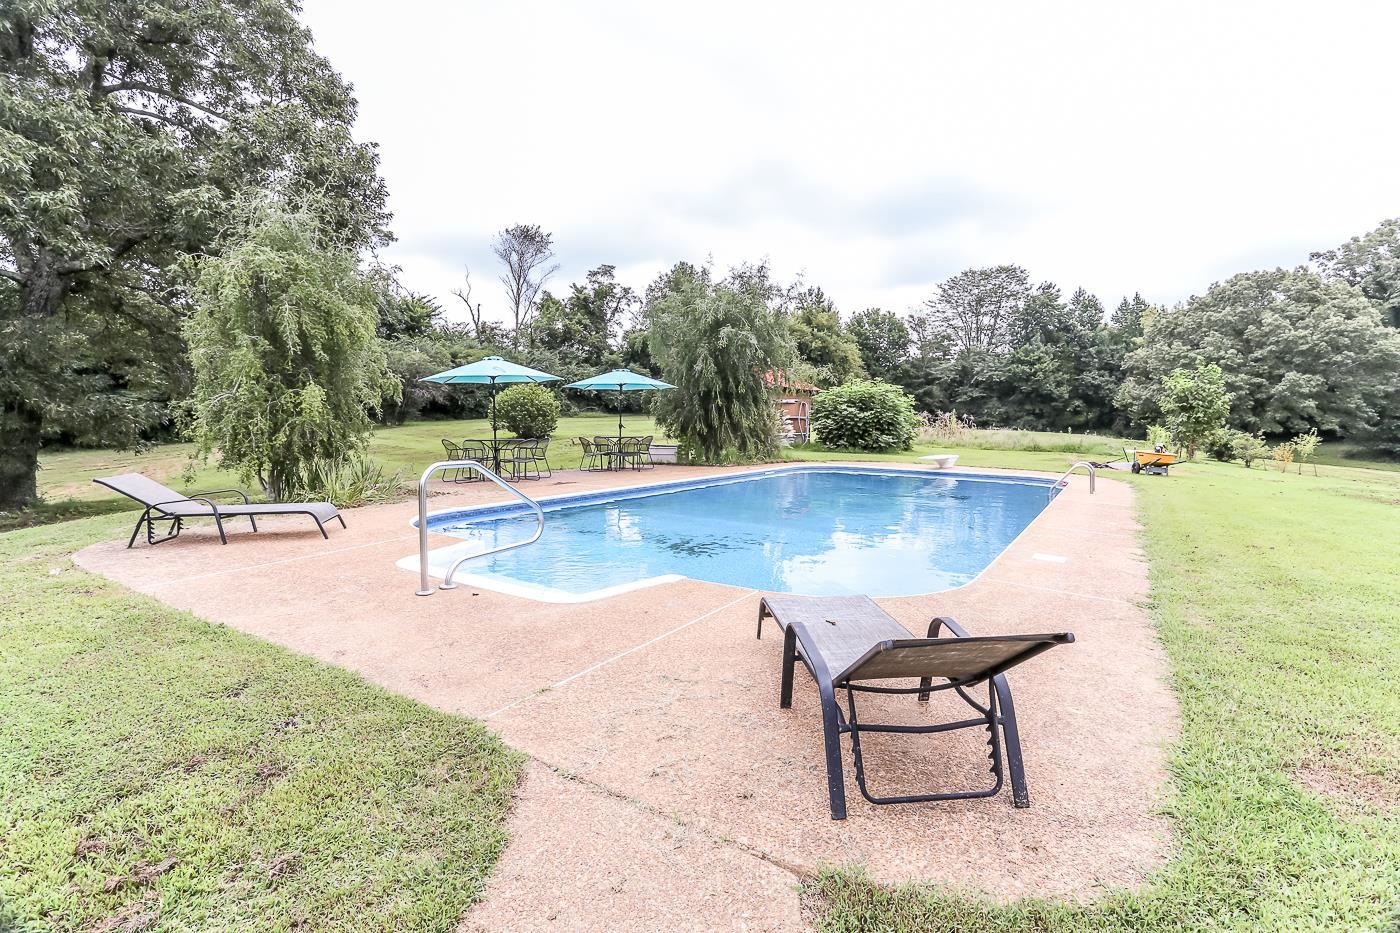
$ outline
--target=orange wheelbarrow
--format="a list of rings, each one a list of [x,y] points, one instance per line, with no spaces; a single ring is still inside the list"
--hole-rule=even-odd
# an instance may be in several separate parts
[[[1167,475],[1170,466],[1177,462],[1177,454],[1171,453],[1147,450],[1124,450],[1130,465],[1131,473],[1145,473],[1151,475]]]

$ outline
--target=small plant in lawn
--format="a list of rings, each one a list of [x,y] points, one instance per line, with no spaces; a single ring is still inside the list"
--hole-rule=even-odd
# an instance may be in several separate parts
[[[1315,475],[1317,475],[1316,463],[1312,459],[1321,443],[1321,440],[1317,433],[1316,428],[1312,428],[1308,432],[1297,435],[1291,442],[1296,454],[1297,468],[1300,476],[1304,462],[1311,463]]]
[[[1272,448],[1272,456],[1280,472],[1286,472],[1289,465],[1294,461],[1295,449],[1292,442],[1282,442]]]
[[[1248,470],[1252,465],[1255,460],[1260,460],[1270,453],[1270,448],[1261,436],[1244,432],[1235,432],[1231,439],[1231,444],[1235,460],[1240,459]]]
[[[536,384],[523,384],[506,389],[497,397],[496,404],[497,420],[518,437],[531,438],[547,438],[555,431],[560,415],[560,403],[552,391]]]
[[[876,452],[911,449],[920,422],[913,408],[913,399],[898,386],[878,381],[855,381],[824,392],[813,399],[811,420],[813,428],[821,444],[828,448],[856,449]]]

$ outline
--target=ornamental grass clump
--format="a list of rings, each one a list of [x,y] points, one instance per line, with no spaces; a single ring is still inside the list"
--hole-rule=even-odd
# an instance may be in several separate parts
[[[911,449],[920,425],[919,417],[915,414],[913,399],[898,386],[878,381],[856,381],[821,393],[813,400],[811,422],[820,443],[827,448],[848,449],[876,452]]]

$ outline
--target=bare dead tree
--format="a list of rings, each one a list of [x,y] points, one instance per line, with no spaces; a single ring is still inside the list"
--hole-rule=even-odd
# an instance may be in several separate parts
[[[549,262],[553,258],[552,235],[537,225],[516,225],[501,231],[493,247],[493,252],[506,268],[499,278],[506,291],[513,318],[513,343],[517,348],[538,308],[540,292],[544,284],[560,266]]]
[[[455,289],[451,292],[466,305],[471,323],[473,334],[476,338],[481,339],[483,333],[482,306],[480,302],[473,304],[472,299],[472,283],[470,277],[470,266],[464,268],[464,283],[462,287]]]

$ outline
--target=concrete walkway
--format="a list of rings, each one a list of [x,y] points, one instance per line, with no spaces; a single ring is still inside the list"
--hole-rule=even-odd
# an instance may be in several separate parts
[[[531,758],[512,820],[513,840],[465,930],[804,930],[797,893],[802,880],[823,865],[860,865],[882,882],[927,881],[1002,897],[1036,894],[1088,899],[1113,886],[1136,884],[1170,853],[1167,826],[1158,814],[1166,745],[1176,734],[1176,713],[1161,652],[1141,604],[1148,591],[1130,485],[1101,477],[1094,497],[1080,476],[975,583],[939,595],[881,600],[884,607],[920,636],[932,615],[953,615],[975,634],[1070,630],[1079,640],[1012,673],[1033,807],[1016,811],[1008,798],[877,808],[860,799],[848,762],[849,819],[833,823],[827,813],[817,698],[809,677],[799,673],[792,710],[777,708],[780,637],[753,638],[759,593],[689,579],[581,605],[550,605],[469,587],[417,598],[416,577],[393,564],[416,549],[411,502],[355,510],[327,542],[295,520],[269,522],[259,535],[233,533],[226,548],[201,528],[157,549],[106,542],[77,554],[77,563],[184,609],[358,672],[377,683],[445,710],[480,717]],[[986,779],[985,744],[969,732],[935,737],[877,736],[867,744],[869,771],[883,792]],[[560,473],[525,490],[543,496],[636,483],[636,475]],[[444,487],[433,508],[499,500],[500,492],[477,485]],[[916,722],[918,705],[890,697],[877,715]],[[662,467],[643,478],[651,483],[716,471]]]

